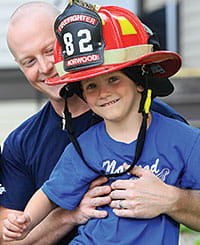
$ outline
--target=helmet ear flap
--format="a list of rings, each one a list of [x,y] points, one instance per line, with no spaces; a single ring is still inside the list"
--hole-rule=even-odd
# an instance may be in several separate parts
[[[60,95],[64,100],[65,98],[65,100],[73,95],[73,91],[70,90],[68,85],[66,85],[63,87],[62,88],[60,91]]]
[[[153,51],[159,51],[160,49],[160,44],[157,36],[156,33],[153,33],[153,35],[149,36],[148,43],[153,45]]]
[[[64,99],[66,100],[67,98],[71,97],[75,94],[77,94],[81,99],[85,101],[83,94],[82,88],[81,86],[81,82],[79,81],[77,82],[70,83],[64,86],[60,91],[60,96]]]
[[[147,33],[149,37],[148,40],[148,44],[152,44],[153,46],[153,51],[158,51],[162,48],[160,48],[160,43],[158,38],[155,32],[152,31],[147,25],[143,24],[143,26]]]

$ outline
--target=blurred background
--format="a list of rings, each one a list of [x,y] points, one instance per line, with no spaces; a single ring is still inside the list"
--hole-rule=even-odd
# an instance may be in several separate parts
[[[196,127],[200,127],[200,57],[200,34],[199,30],[200,22],[200,0],[194,0],[123,0],[88,0],[88,2],[96,3],[102,5],[118,5],[126,8],[134,12],[140,17],[142,21],[158,34],[162,49],[165,49],[178,52],[183,57],[183,68],[177,75],[171,78],[175,86],[175,92],[170,96],[162,100],[174,107],[179,112],[187,118],[190,123]],[[33,89],[26,80],[11,56],[7,48],[5,36],[8,20],[10,16],[17,7],[23,3],[31,1],[23,0],[7,0],[0,3],[0,116],[0,144],[1,146],[5,138],[11,130],[15,128],[18,124],[35,112],[41,107],[45,99],[44,97]],[[68,1],[60,0],[43,0],[55,5],[62,11]]]

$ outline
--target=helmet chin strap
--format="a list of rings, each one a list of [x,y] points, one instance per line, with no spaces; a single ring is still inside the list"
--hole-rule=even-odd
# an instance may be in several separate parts
[[[144,78],[144,82],[145,82],[144,86],[144,90],[142,93],[139,109],[138,113],[142,113],[142,120],[140,128],[138,135],[136,146],[135,155],[133,162],[130,167],[125,170],[122,174],[124,174],[130,172],[130,170],[134,168],[134,167],[137,163],[142,153],[146,136],[147,124],[148,117],[152,100],[152,90],[148,88],[149,80],[150,78],[151,80],[151,73],[148,67],[147,69],[144,64],[144,66],[142,68],[142,75]]]
[[[138,136],[136,145],[135,156],[133,162],[129,168],[128,168],[124,171],[120,173],[108,174],[102,171],[99,171],[89,165],[85,159],[82,150],[74,133],[74,131],[72,125],[72,116],[68,109],[67,98],[71,97],[72,96],[74,92],[67,86],[63,87],[60,93],[61,97],[65,100],[65,106],[63,114],[64,114],[63,125],[63,130],[66,129],[69,137],[77,152],[86,166],[99,175],[102,176],[109,178],[122,176],[123,175],[129,172],[137,163],[142,153],[143,148],[145,140],[147,125],[147,121],[150,108],[151,104],[151,95],[152,93],[150,89],[146,89],[149,87],[148,86],[149,73],[145,71],[143,75],[145,80],[145,87],[141,98],[139,112],[142,113],[142,120]]]
[[[104,175],[104,174],[100,172],[95,169],[92,168],[86,161],[83,155],[82,150],[75,135],[75,133],[72,126],[72,116],[71,112],[69,112],[68,106],[67,99],[73,95],[75,93],[71,90],[70,90],[68,86],[66,86],[62,88],[60,92],[60,96],[64,99],[65,103],[64,113],[63,111],[64,117],[62,123],[62,129],[64,130],[66,129],[68,133],[68,135],[77,152],[83,161],[90,169],[98,174],[105,176]]]
[[[68,133],[69,131],[72,135],[74,133],[72,127],[72,119],[71,121],[72,116],[68,109],[67,100],[67,98],[71,97],[73,94],[73,93],[69,88],[68,86],[64,86],[61,90],[60,92],[60,96],[64,99],[65,104],[63,114],[62,124],[62,128],[64,131],[67,127]]]

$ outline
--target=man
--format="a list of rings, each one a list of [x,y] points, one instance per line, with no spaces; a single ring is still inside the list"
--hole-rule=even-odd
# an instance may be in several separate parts
[[[66,131],[63,131],[61,125],[62,121],[63,101],[59,95],[60,86],[56,87],[49,87],[44,82],[45,78],[57,76],[57,73],[54,67],[53,50],[55,37],[53,29],[54,18],[58,15],[58,11],[52,6],[46,3],[39,2],[37,3],[28,3],[21,7],[14,13],[9,22],[7,35],[8,45],[16,61],[32,86],[47,96],[49,101],[41,111],[25,122],[9,136],[4,145],[3,157],[4,163],[2,173],[2,181],[6,190],[1,197],[7,196],[2,201],[2,206],[0,210],[1,221],[3,220],[7,212],[11,210],[23,210],[26,203],[32,195],[49,176],[60,155],[69,141]],[[73,216],[74,212],[68,213],[58,208],[42,223],[40,227],[31,234],[22,244],[54,244],[60,240],[68,231],[78,223],[85,222],[90,216],[105,217],[106,212],[100,212],[89,206],[92,197],[101,194],[101,190],[97,188],[89,191],[82,203],[76,215]],[[79,134],[89,127],[91,122],[91,113],[85,103],[81,101],[78,97],[75,96],[69,99],[69,104],[70,110],[75,118],[73,124],[78,129]],[[99,198],[92,200],[94,206],[99,204],[103,204],[110,201],[110,197],[99,199]],[[93,183],[91,187],[98,185],[105,182],[105,178]],[[106,187],[102,194],[110,193],[110,188]],[[82,117],[81,113],[85,113]]]
[[[35,191],[39,188],[48,177],[65,147],[69,142],[66,132],[61,130],[62,117],[62,113],[64,106],[64,102],[59,96],[60,86],[50,87],[44,84],[44,80],[49,77],[56,77],[57,73],[54,67],[53,58],[53,49],[55,37],[53,30],[53,26],[54,20],[58,13],[50,4],[38,2],[40,3],[28,3],[19,8],[13,15],[9,23],[7,38],[9,47],[21,69],[33,87],[48,96],[50,101],[40,112],[29,119],[10,135],[4,146],[3,156],[4,162],[2,179],[6,189],[6,196],[2,202],[2,206],[0,210],[1,221],[13,210],[23,210],[27,202]],[[105,182],[105,179],[100,179],[93,183],[89,191],[85,196],[77,212],[68,213],[59,208],[55,209],[25,240],[15,243],[20,245],[27,244],[37,245],[50,244],[61,244],[60,239],[72,228],[77,224],[86,222],[89,217],[106,217],[106,212],[95,210],[95,206],[102,205],[110,202],[110,197],[98,197],[111,191],[108,186],[100,187],[96,186]],[[141,206],[141,201],[137,206],[142,208],[142,212],[134,212],[138,208],[134,206],[135,190],[130,188],[128,182],[116,182],[113,188],[117,190],[111,194],[114,201],[110,204],[114,207],[117,206],[117,196],[123,195],[125,200],[130,203],[130,209],[119,209],[120,215],[127,215],[128,211],[132,216],[137,215],[139,216],[148,215],[150,211],[154,215],[160,211],[160,203],[159,198],[152,208]],[[74,96],[68,100],[69,108],[74,118],[73,124],[79,134],[90,126],[91,118],[91,113],[86,104],[81,101],[78,97]],[[171,198],[167,204],[164,199],[162,204],[170,210],[177,211]],[[152,181],[152,175],[147,177],[144,181]],[[149,190],[154,187],[154,185],[148,185]],[[86,118],[84,124],[83,117]],[[188,214],[189,218],[193,214]],[[77,221],[78,216],[81,220]],[[195,215],[196,221],[199,221]],[[148,203],[147,199],[143,200]]]

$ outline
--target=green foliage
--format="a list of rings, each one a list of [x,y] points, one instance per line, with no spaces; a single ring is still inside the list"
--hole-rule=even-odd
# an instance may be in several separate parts
[[[194,244],[195,245],[200,245],[200,233],[190,229],[187,227],[183,225],[181,225],[180,228],[180,232],[183,233],[189,233],[196,234],[196,238]]]
[[[194,243],[194,245],[200,245],[200,235],[198,235]]]
[[[198,232],[194,231],[183,225],[181,225],[180,228],[180,232],[183,233],[183,232],[188,233],[196,233]]]

